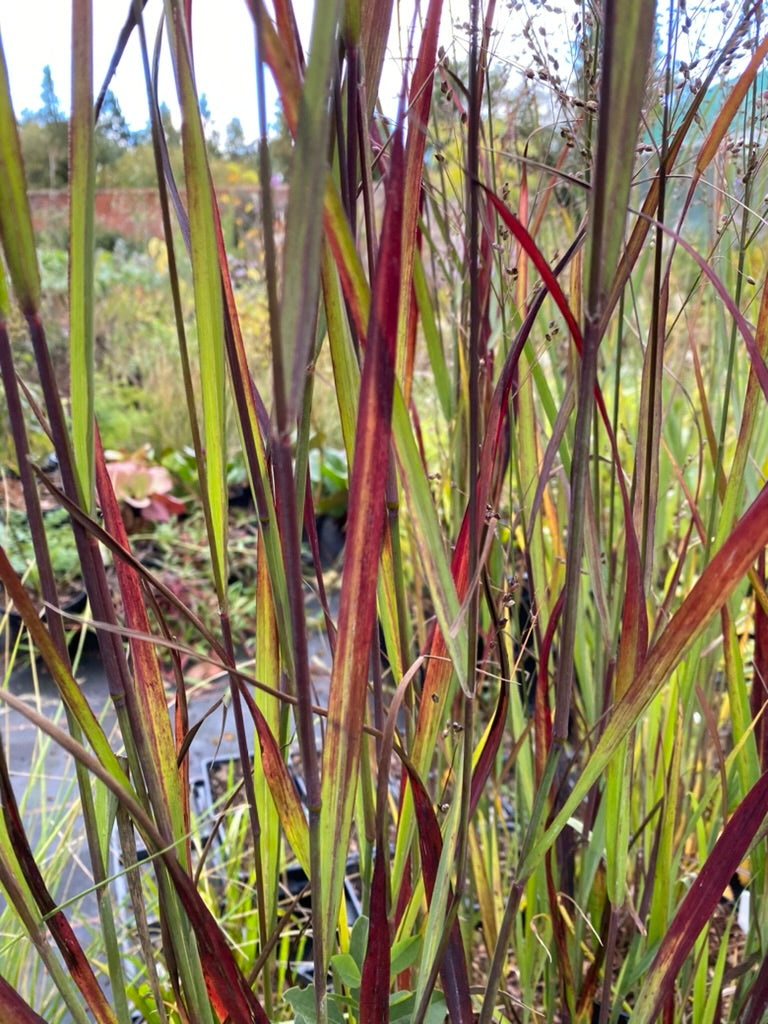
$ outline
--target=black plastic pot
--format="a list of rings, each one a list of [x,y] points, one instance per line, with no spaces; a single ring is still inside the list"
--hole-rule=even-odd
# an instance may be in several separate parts
[[[62,611],[67,614],[78,615],[85,610],[87,603],[87,594],[83,588],[62,604]],[[7,614],[11,638],[15,639],[23,627],[23,621],[19,613],[11,608]],[[0,603],[0,621],[6,615],[6,608]],[[41,619],[46,620],[46,610],[43,606],[39,611]],[[66,622],[64,628],[68,628]]]

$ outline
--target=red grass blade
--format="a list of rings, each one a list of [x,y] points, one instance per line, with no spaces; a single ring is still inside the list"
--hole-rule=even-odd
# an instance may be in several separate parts
[[[564,318],[579,351],[583,350],[583,339],[581,330],[577,323],[566,298],[551,268],[530,235],[517,218],[494,193],[486,189],[489,200],[506,227],[510,230],[538,271],[546,287]]]
[[[696,177],[701,176],[714,157],[733,121],[768,52],[768,34],[755,49],[749,62],[717,114],[709,133],[699,153],[696,163]]]
[[[43,1018],[38,1015],[18,994],[0,974],[0,1018],[7,1024],[46,1024]]]
[[[389,993],[391,973],[391,933],[388,915],[388,876],[387,867],[388,835],[387,818],[390,768],[397,722],[405,695],[422,664],[422,659],[418,658],[403,675],[392,698],[381,740],[378,761],[376,829],[376,855],[372,885],[368,939],[361,984],[361,1024],[387,1022],[389,1013]],[[400,898],[409,887],[405,885],[401,889]]]
[[[748,1000],[740,1018],[740,1024],[761,1024],[765,1019],[765,1009],[768,1004],[768,955],[763,960],[757,976],[751,988]]]
[[[596,384],[595,400],[607,433],[616,467],[623,507],[627,557],[626,584],[627,599],[624,605],[622,623],[622,641],[619,654],[619,668],[617,674],[617,693],[622,694],[632,676],[642,665],[647,646],[648,626],[644,595],[642,567],[638,542],[632,523],[631,511],[617,447],[602,394]],[[519,242],[539,272],[545,285],[566,321],[579,354],[583,354],[584,342],[582,333],[554,274],[529,233],[500,199],[488,190],[489,199],[498,214]]]
[[[147,785],[160,828],[175,836],[183,834],[184,828],[179,779],[176,766],[176,754],[164,688],[154,645],[131,635],[130,642],[135,685],[126,692],[128,712],[132,722],[134,739],[140,754]],[[132,631],[147,635],[151,633],[146,607],[137,572],[120,558],[115,558],[114,563],[128,626]],[[106,529],[124,549],[131,550],[105,463],[100,439],[96,436],[96,484]]]
[[[471,820],[484,789],[492,768],[506,728],[507,712],[509,701],[509,681],[502,678],[498,701],[490,727],[487,733],[473,770],[468,816]]]
[[[387,197],[362,376],[354,459],[351,476],[346,558],[341,591],[337,648],[331,677],[326,740],[323,755],[321,837],[324,865],[321,889],[326,913],[326,939],[334,934],[343,881],[344,853],[348,845],[358,773],[362,731],[365,710],[370,644],[376,613],[376,588],[379,554],[385,522],[386,454],[390,444],[399,279],[403,183],[403,160],[402,139],[399,133],[395,140],[387,190]]]
[[[0,802],[7,832],[15,854],[31,892],[42,915],[47,915],[47,925],[60,951],[68,971],[97,1021],[113,1024],[116,1019],[97,981],[91,965],[64,912],[57,909],[39,868],[22,823],[11,782],[4,750],[0,742]],[[0,991],[0,1006],[2,1006],[2,995]],[[9,1018],[2,1016],[3,1021]]]
[[[95,777],[101,780],[121,801],[137,826],[149,848],[163,863],[189,919],[190,932],[197,945],[203,969],[206,990],[213,1006],[221,1019],[231,1018],[232,1024],[269,1024],[267,1017],[239,968],[215,918],[203,900],[188,872],[180,865],[175,848],[169,848],[166,840],[127,783],[112,751],[108,747],[98,760],[64,730],[38,713],[27,703],[5,690],[2,695],[3,701],[30,721],[35,727],[50,737],[58,746],[72,755]],[[27,598],[27,606],[18,605],[25,613],[25,623],[34,623],[34,612]],[[46,662],[54,675],[59,675],[55,659]],[[8,566],[0,547],[0,570]],[[3,577],[6,585],[10,576],[6,572]],[[110,757],[115,767],[110,771]]]
[[[736,586],[744,577],[757,555],[768,542],[768,485],[766,485],[738,522],[728,540],[715,555],[649,652],[644,664],[621,699],[615,705],[611,719],[562,810],[533,847],[519,869],[518,877],[527,878],[532,865],[544,854],[586,794],[598,779],[638,719],[661,689],[684,654],[727,600]]]
[[[363,51],[368,104],[367,117],[371,116],[375,107],[376,98],[387,46],[394,4],[394,0],[360,0],[361,36],[361,46]]]
[[[733,813],[706,862],[679,908],[662,942],[643,985],[633,1011],[633,1017],[644,1020],[653,1020],[673,992],[676,979],[699,934],[711,916],[728,882],[745,856],[754,838],[765,819],[768,800],[768,773],[764,773]]]
[[[466,960],[458,920],[454,921],[440,968],[440,975],[449,1015],[453,1024],[470,1024],[474,1020]],[[440,828],[429,796],[420,779],[413,769],[407,765],[418,826],[419,848],[426,892],[430,900],[434,888],[443,846]]]
[[[377,846],[370,899],[370,919],[368,935],[368,945],[362,971],[360,993],[360,1024],[386,1024],[389,1020],[389,1002],[391,951],[391,939],[387,911],[387,894],[386,849],[381,844]]]
[[[754,675],[750,695],[751,712],[755,723],[755,737],[760,765],[763,771],[768,770],[768,723],[765,716],[768,699],[768,614],[760,601],[755,598],[754,625],[754,654],[753,663]],[[766,560],[764,551],[759,558],[758,575],[763,582],[766,578]]]

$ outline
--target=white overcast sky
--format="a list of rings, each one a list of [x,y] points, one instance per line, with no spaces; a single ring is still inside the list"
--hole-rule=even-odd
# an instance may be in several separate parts
[[[254,51],[254,28],[245,0],[193,0],[193,35],[198,91],[206,96],[215,127],[221,132],[233,117],[239,117],[248,140],[258,135]],[[39,109],[43,66],[51,65],[55,89],[64,110],[68,112],[70,88],[71,3],[66,0],[0,0],[0,33],[8,67],[15,112]],[[570,37],[572,18],[579,5],[572,0],[561,0],[546,13],[534,0],[523,0],[522,7],[498,4],[494,27],[499,31],[492,46],[523,70],[530,62],[528,54],[514,40],[530,14],[535,14],[536,25],[546,24],[549,46]],[[131,128],[144,128],[148,118],[138,39],[132,37],[112,85]],[[132,0],[94,0],[94,90],[99,90]],[[417,0],[395,0],[394,24],[400,11],[403,41],[398,45],[396,30],[390,40],[390,56],[380,94],[385,103],[391,95],[394,114],[402,69],[398,56],[406,50],[408,25]],[[466,30],[455,25],[468,21],[470,0],[444,0],[440,41],[454,57],[466,57]],[[699,17],[706,4],[688,4],[696,8],[695,33],[685,39],[690,45],[703,29],[714,38],[706,45],[716,45],[723,28],[722,17],[715,13]],[[292,0],[305,46],[309,38],[314,0]],[[175,111],[176,100],[166,47],[165,69],[161,67],[160,96]],[[163,5],[162,0],[149,0],[144,14],[151,47]],[[276,94],[271,84],[267,96],[267,117],[273,118]],[[689,55],[679,50],[678,59]]]
[[[193,36],[199,92],[206,94],[213,119],[221,130],[232,117],[239,116],[247,135],[251,137],[257,135],[253,23],[243,0],[198,0],[193,5]],[[43,66],[50,64],[57,94],[64,110],[69,106],[71,68],[69,55],[71,35],[71,5],[64,0],[0,0],[0,29],[17,117],[25,109],[39,109]],[[125,116],[134,129],[144,127],[149,117],[138,40],[133,34],[112,85]],[[94,88],[97,93],[101,85],[130,5],[130,0],[94,0]],[[162,9],[160,0],[150,0],[144,11],[150,49]],[[162,99],[175,108],[175,91],[166,60],[165,75],[161,69],[160,93]],[[273,96],[268,101],[268,116],[272,116]]]
[[[254,138],[258,134],[253,24],[244,0],[194,0],[193,5],[193,35],[198,91],[206,96],[215,126],[221,131],[233,117],[240,117],[247,138]],[[10,80],[15,112],[19,116],[24,109],[37,110],[41,106],[40,92],[44,65],[50,65],[56,92],[64,111],[69,110],[70,78],[71,4],[63,0],[0,0],[0,29]],[[126,119],[134,130],[146,126],[148,115],[138,39],[132,36],[112,85]],[[94,0],[94,91],[99,90],[132,0]],[[308,41],[314,0],[293,0],[301,35]],[[162,9],[161,0],[150,0],[144,12],[148,41],[151,48]],[[175,110],[175,92],[167,59],[164,71],[161,67],[160,98]],[[445,3],[444,24],[448,33],[453,17],[468,18],[469,0],[454,0],[453,4]],[[396,96],[400,75],[393,60],[388,77],[390,91]],[[273,118],[276,93],[267,91],[267,117]],[[401,16],[408,9],[413,10],[413,0],[401,4]]]

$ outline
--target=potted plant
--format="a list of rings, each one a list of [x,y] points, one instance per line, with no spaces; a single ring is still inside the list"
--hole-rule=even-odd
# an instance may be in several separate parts
[[[45,510],[44,521],[48,550],[61,608],[70,612],[80,611],[85,605],[85,596],[79,559],[68,514],[63,508],[55,507]],[[27,515],[23,509],[7,505],[0,521],[0,545],[4,549],[13,568],[23,580],[28,591],[43,615],[44,609],[37,563]],[[3,588],[0,598],[2,609],[10,606]],[[18,626],[19,619],[10,607],[9,614],[12,624]]]
[[[6,469],[0,478],[0,492],[3,504],[0,513],[0,542],[17,574],[23,578],[28,591],[39,607],[43,607],[37,559],[20,479],[13,469]],[[84,590],[80,563],[68,513],[59,503],[54,493],[41,486],[38,491],[45,529],[46,542],[61,607],[70,610],[75,606],[82,608],[84,604]],[[49,456],[42,461],[42,470],[51,483],[59,488],[61,482],[55,457]],[[7,603],[3,597],[0,603],[4,607]]]
[[[113,451],[106,453],[107,468],[118,502],[122,504],[123,516],[128,528],[140,520],[152,522],[167,522],[171,517],[184,513],[186,505],[171,493],[174,485],[170,472],[163,466],[153,462],[151,449],[145,447],[129,455]]]

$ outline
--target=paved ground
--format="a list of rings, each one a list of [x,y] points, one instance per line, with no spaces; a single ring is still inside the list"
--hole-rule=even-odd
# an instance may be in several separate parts
[[[90,929],[98,927],[95,899],[92,894],[81,896],[91,885],[83,828],[75,810],[74,766],[70,755],[43,737],[24,716],[0,703],[0,734],[8,759],[15,793],[33,843],[37,843],[40,833],[50,838],[44,853],[45,875],[54,897],[60,902],[75,898],[69,913],[83,942],[88,943]],[[221,707],[208,717],[207,713],[228,690],[228,682],[220,679],[190,685],[188,691],[190,727],[205,719],[189,750],[190,775],[195,795],[200,799],[210,760],[236,755],[237,747],[232,710]],[[42,664],[38,663],[20,668],[10,676],[8,690],[23,699],[48,718],[66,724],[55,685]],[[82,690],[118,751],[121,746],[106,682],[95,645],[90,644],[76,674]],[[324,697],[327,685],[328,649],[321,635],[316,631],[311,637],[310,652],[316,684]],[[0,948],[5,944],[0,933]]]

